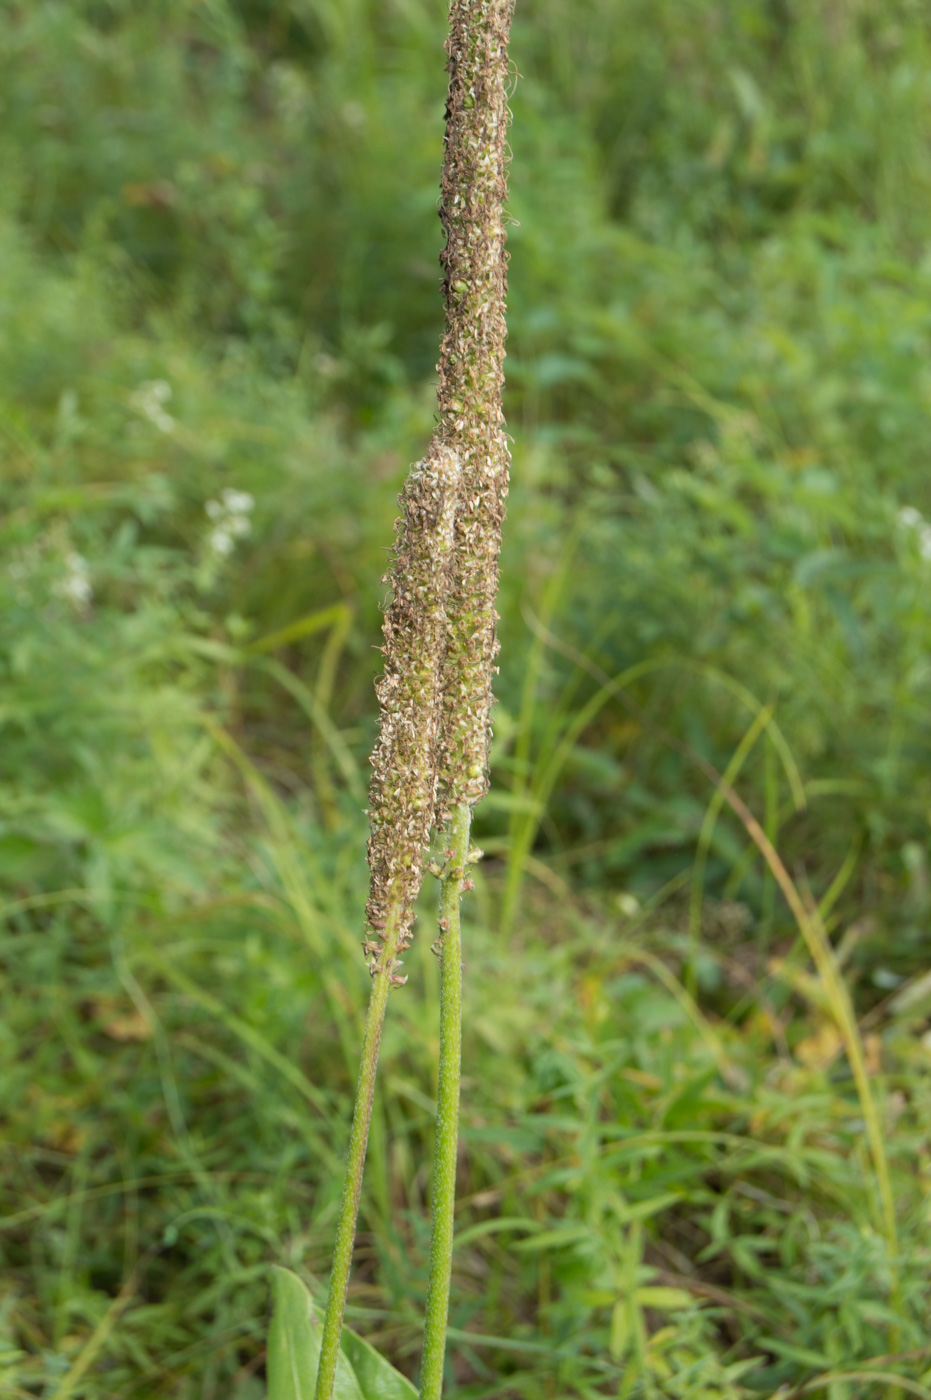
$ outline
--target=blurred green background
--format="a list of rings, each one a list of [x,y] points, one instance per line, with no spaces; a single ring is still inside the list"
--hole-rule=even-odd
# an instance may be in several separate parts
[[[502,569],[500,670],[492,790],[477,819],[486,858],[468,906],[464,1116],[448,1394],[457,1397],[742,1397],[931,1395],[931,983],[928,967],[931,699],[931,19],[916,0],[521,0],[514,24],[507,412],[514,466]],[[440,325],[438,192],[445,86],[441,0],[5,0],[0,6],[0,1119],[0,1395],[98,1399],[261,1400],[268,1263],[284,1262],[324,1289],[368,982],[361,954],[367,758],[373,740],[383,574],[401,480],[430,437]],[[406,990],[390,1003],[350,1309],[352,1323],[415,1377],[425,1282],[438,1002],[428,889]],[[725,769],[827,927],[853,1003],[873,1099],[856,1094],[828,993],[744,825],[714,794]],[[866,1151],[864,1110],[879,1115],[888,1161]],[[897,1234],[878,1207],[885,1169],[895,1198]]]

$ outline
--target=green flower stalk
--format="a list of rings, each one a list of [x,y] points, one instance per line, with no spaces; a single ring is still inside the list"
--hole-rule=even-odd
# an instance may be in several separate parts
[[[394,563],[386,578],[394,590],[383,621],[385,670],[376,687],[381,711],[379,739],[372,757],[373,772],[370,790],[371,833],[368,846],[371,886],[366,912],[368,930],[364,944],[373,983],[363,1043],[359,1077],[315,1392],[316,1400],[330,1400],[334,1386],[374,1093],[378,1055],[389,989],[406,981],[400,971],[401,955],[410,944],[413,906],[424,875],[424,854],[434,816],[437,774],[436,759],[442,710],[441,677],[447,637],[446,601],[454,572],[454,525],[460,480],[458,457],[452,449],[434,445],[424,460],[414,465],[398,500],[403,512],[397,523]]]
[[[370,791],[371,833],[368,848],[371,882],[364,947],[373,979],[314,1400],[332,1400],[375,1083],[377,1057],[390,987],[404,984],[401,956],[410,944],[414,902],[422,882],[431,826],[445,835],[445,865],[433,868],[440,879],[441,1030],[432,1238],[421,1389],[422,1400],[440,1400],[452,1258],[460,1075],[461,1007],[460,895],[471,885],[467,867],[480,855],[468,847],[472,808],[487,791],[492,676],[497,649],[495,599],[509,463],[501,401],[505,334],[506,257],[503,206],[506,196],[507,48],[513,0],[452,0],[447,55],[450,76],[441,211],[448,242],[442,254],[446,316],[438,370],[438,428],[426,458],[413,467],[402,494],[393,567],[387,577],[394,591],[384,621],[384,673],[377,686],[381,717]]]
[[[481,854],[469,849],[471,810],[487,791],[493,669],[498,648],[495,611],[501,531],[508,486],[509,457],[502,406],[506,328],[506,253],[503,208],[506,197],[507,49],[514,0],[452,0],[447,48],[449,83],[441,216],[448,237],[443,255],[446,320],[438,372],[439,439],[456,452],[462,472],[455,528],[455,569],[447,602],[448,634],[442,677],[437,823],[447,831],[446,864],[442,872],[440,927],[442,956],[440,1052],[433,1189],[433,1224],[420,1391],[421,1400],[441,1400],[453,1247],[461,1062],[462,980],[459,904],[462,891],[471,886],[467,866]]]

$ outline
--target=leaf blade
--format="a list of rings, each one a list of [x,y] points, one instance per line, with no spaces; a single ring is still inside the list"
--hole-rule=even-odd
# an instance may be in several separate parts
[[[322,1331],[322,1312],[315,1304],[303,1281],[293,1271],[273,1265],[271,1281],[272,1310],[268,1343],[268,1400],[314,1400]],[[343,1327],[333,1400],[416,1400],[417,1392],[412,1384],[359,1335]]]
[[[354,1332],[344,1327],[341,1342],[343,1352],[350,1362],[365,1400],[417,1400],[418,1392],[408,1379],[395,1369],[371,1344]]]
[[[272,1311],[269,1328],[268,1349],[268,1383],[267,1400],[314,1400],[321,1341],[321,1322],[306,1286],[296,1274],[279,1266],[273,1266],[271,1282]],[[349,1360],[340,1356],[334,1391],[334,1400],[368,1400],[360,1388]]]

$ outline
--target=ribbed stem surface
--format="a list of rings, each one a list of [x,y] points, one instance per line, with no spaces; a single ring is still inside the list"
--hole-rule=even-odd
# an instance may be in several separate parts
[[[397,897],[386,921],[384,949],[384,967],[374,976],[366,1021],[350,1140],[346,1173],[340,1209],[315,1393],[315,1400],[330,1400],[334,1387],[359,1205],[375,1087],[378,1054],[392,975],[390,970],[396,956],[403,911],[403,899]]]
[[[460,899],[468,868],[471,809],[466,802],[455,808],[448,826],[447,864],[442,878],[440,902],[440,931],[442,943],[440,1050],[433,1186],[433,1219],[420,1400],[439,1400],[442,1388],[454,1236],[454,1217],[458,1147],[462,1010],[462,976],[460,922]]]

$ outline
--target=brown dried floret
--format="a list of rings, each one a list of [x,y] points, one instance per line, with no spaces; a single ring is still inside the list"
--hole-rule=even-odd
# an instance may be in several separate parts
[[[393,566],[385,578],[394,590],[383,619],[385,671],[376,686],[380,707],[380,734],[371,761],[369,861],[372,885],[365,915],[371,932],[364,945],[373,973],[385,969],[397,984],[397,954],[409,945],[413,903],[423,879],[424,856],[435,809],[438,736],[441,713],[440,679],[447,638],[446,604],[453,576],[454,526],[461,473],[455,450],[434,443],[425,458],[413,466],[398,501],[403,513],[397,523]],[[385,940],[396,943],[384,966]]]

